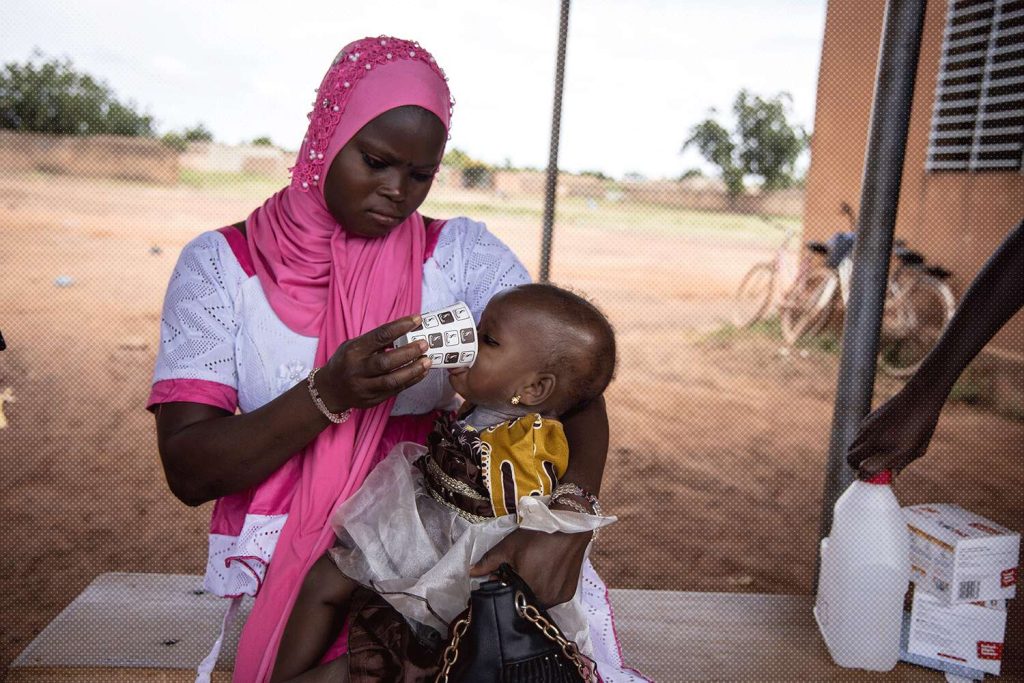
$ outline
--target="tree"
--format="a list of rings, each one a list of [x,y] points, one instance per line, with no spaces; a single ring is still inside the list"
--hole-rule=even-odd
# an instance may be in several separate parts
[[[461,174],[463,187],[468,188],[486,189],[493,188],[494,184],[494,176],[493,171],[488,165],[480,163],[472,163],[463,167]]]
[[[269,136],[261,136],[253,139],[250,143],[254,146],[273,146],[273,142]]]
[[[178,153],[182,153],[186,152],[188,143],[180,133],[171,131],[165,134],[161,138],[161,142],[166,146]]]
[[[732,134],[712,117],[694,126],[682,149],[695,146],[705,159],[719,167],[729,195],[733,197],[743,193],[745,176],[756,176],[762,179],[762,188],[769,191],[791,186],[794,181],[794,166],[797,158],[808,144],[809,136],[801,126],[792,124],[787,120],[787,111],[791,98],[787,92],[767,99],[742,89],[737,95],[733,105],[733,112],[736,118],[736,129]]]
[[[132,136],[154,136],[153,117],[138,112],[133,102],[119,102],[107,84],[75,69],[70,60],[51,59],[44,61],[44,55],[36,49],[26,63],[8,62],[0,72],[0,128],[63,135],[106,134]]]
[[[186,142],[211,142],[213,139],[213,133],[207,129],[204,124],[200,122],[193,127],[184,129],[182,133],[182,136]]]
[[[475,159],[462,150],[453,147],[446,152],[442,160],[442,165],[461,170],[461,182],[463,187],[481,189],[494,187],[494,170],[489,164]]]
[[[465,152],[455,147],[453,147],[445,153],[441,164],[454,168],[463,168],[480,163],[475,160]]]

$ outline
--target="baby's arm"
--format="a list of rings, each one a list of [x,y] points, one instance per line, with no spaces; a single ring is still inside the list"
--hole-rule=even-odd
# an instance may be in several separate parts
[[[355,583],[340,571],[326,552],[312,567],[305,578],[283,634],[270,683],[277,683],[291,679],[314,668],[340,633]]]

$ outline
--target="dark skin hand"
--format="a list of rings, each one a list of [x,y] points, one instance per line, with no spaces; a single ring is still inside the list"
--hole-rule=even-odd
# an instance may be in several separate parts
[[[331,423],[312,402],[305,382],[301,382],[273,400],[252,412],[234,415],[216,407],[186,402],[160,404],[156,414],[158,445],[169,487],[178,498],[189,505],[197,505],[250,487],[264,480]],[[323,402],[333,412],[374,406],[423,379],[430,365],[424,356],[426,345],[424,341],[387,351],[394,340],[419,326],[419,315],[396,320],[340,345],[314,379]]]
[[[995,334],[1024,304],[1024,220],[1005,239],[975,277],[948,326],[921,366],[900,391],[865,418],[847,453],[847,463],[858,472],[858,478],[866,479],[885,469],[900,471],[913,461],[926,453],[944,403],[961,373]]]
[[[493,574],[503,562],[508,562],[513,568],[532,588],[542,606],[547,607],[565,602],[572,598],[576,591],[586,548],[593,535],[586,533],[548,533],[522,529],[517,529],[492,548],[470,570],[470,575],[477,577]],[[562,481],[575,483],[595,495],[599,495],[608,448],[608,422],[604,399],[600,397],[582,409],[561,417],[572,456]],[[552,562],[552,558],[559,558],[558,562]]]

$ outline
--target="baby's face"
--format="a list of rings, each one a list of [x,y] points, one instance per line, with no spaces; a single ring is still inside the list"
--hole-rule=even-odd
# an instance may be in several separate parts
[[[497,409],[510,408],[512,397],[545,362],[544,350],[536,346],[537,337],[536,330],[539,316],[521,305],[517,306],[500,293],[493,298],[484,311],[477,329],[478,341],[478,355],[472,367],[449,369],[449,381],[453,388],[468,401],[476,405]]]

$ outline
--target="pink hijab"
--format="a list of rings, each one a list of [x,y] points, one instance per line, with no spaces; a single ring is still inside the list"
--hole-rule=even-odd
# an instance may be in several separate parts
[[[416,43],[385,36],[354,41],[339,53],[320,86],[290,185],[273,196],[247,218],[247,240],[260,283],[274,312],[294,332],[319,338],[314,364],[322,367],[340,344],[397,318],[420,311],[426,231],[422,217],[417,212],[382,238],[370,239],[349,235],[328,212],[322,189],[332,159],[365,124],[387,110],[414,104],[435,113],[448,129],[452,103],[444,75],[431,56]],[[349,421],[331,426],[254,490],[240,495],[249,514],[289,512],[270,565],[238,646],[234,682],[266,681],[270,676],[283,630],[306,572],[334,539],[328,520],[332,510],[360,486],[371,467],[393,405],[392,399],[370,409],[354,411]]]

